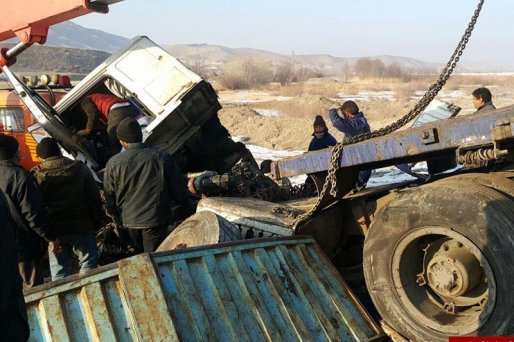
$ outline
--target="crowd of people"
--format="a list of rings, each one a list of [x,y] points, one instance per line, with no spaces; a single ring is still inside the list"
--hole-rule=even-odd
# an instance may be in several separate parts
[[[104,175],[104,207],[99,187],[90,169],[83,163],[64,157],[55,138],[43,138],[36,147],[36,153],[41,163],[30,171],[19,166],[19,146],[16,139],[4,134],[0,134],[0,226],[2,230],[0,268],[2,275],[0,298],[0,330],[9,337],[7,340],[27,340],[28,328],[22,290],[43,284],[45,271],[49,268],[52,281],[72,275],[77,262],[80,274],[97,267],[99,255],[96,239],[96,231],[111,219],[121,230],[126,229],[136,253],[154,251],[165,238],[168,225],[173,221],[172,206],[188,206],[185,180],[171,156],[165,152],[145,145],[142,141],[142,131],[138,122],[130,116],[116,123],[116,134],[120,145],[125,149],[109,160]],[[48,266],[43,263],[48,253]]]

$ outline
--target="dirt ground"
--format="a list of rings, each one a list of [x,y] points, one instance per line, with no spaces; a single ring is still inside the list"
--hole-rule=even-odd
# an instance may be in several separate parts
[[[331,133],[341,142],[344,135],[333,128],[328,117],[328,109],[338,105],[349,99],[354,99],[368,119],[373,131],[394,122],[409,112],[415,105],[420,97],[424,93],[424,89],[411,89],[408,97],[404,95],[406,85],[402,84],[397,85],[385,84],[382,89],[374,83],[368,91],[365,85],[354,86],[350,91],[345,84],[330,80],[322,79],[304,84],[277,90],[276,86],[271,89],[259,90],[231,91],[218,91],[223,108],[219,113],[220,120],[233,136],[245,137],[248,143],[278,150],[306,150],[311,138],[313,117],[318,114],[323,115]],[[479,86],[488,86],[493,94],[493,102],[498,107],[514,104],[514,76],[500,79],[499,85],[479,83],[481,79],[461,78],[460,84],[454,83],[443,89],[436,99],[449,103],[453,103],[462,108],[460,115],[466,115],[474,112],[470,93]],[[329,90],[326,82],[331,82]]]

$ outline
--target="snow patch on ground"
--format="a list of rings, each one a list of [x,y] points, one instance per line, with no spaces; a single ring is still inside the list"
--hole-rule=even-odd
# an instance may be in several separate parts
[[[389,167],[372,170],[372,174],[367,186],[372,187],[395,183],[414,180],[417,179],[403,172],[394,166]],[[423,174],[427,174],[427,167],[426,162],[420,162],[413,167],[412,170],[414,172]]]
[[[292,97],[282,96],[276,96],[272,95],[268,92],[244,91],[229,91],[225,92],[221,90],[218,94],[219,96],[219,100],[221,104],[245,104],[265,102],[272,101],[286,101],[292,99]]]
[[[282,113],[278,111],[274,110],[260,109],[254,109],[259,115],[269,117],[277,117],[282,116]]]
[[[347,101],[345,100],[362,101],[368,101],[380,99],[381,100],[395,101],[396,99],[395,92],[391,91],[362,91],[355,95],[349,95],[342,93],[337,93],[337,100],[342,100]]]
[[[305,153],[305,151],[299,150],[294,150],[290,151],[286,150],[274,150],[259,146],[247,144],[246,146],[250,151],[259,165],[264,160],[268,159],[273,160],[277,160],[299,155]],[[304,183],[307,177],[306,175],[298,175],[300,176],[291,177],[290,180],[293,185],[296,185]]]
[[[305,151],[299,150],[294,150],[290,151],[286,150],[274,150],[259,146],[248,144],[246,146],[251,152],[258,163],[266,159],[276,160],[299,155],[305,153]]]

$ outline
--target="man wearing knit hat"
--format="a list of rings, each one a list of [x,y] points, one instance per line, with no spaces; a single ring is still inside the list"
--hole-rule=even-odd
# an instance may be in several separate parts
[[[37,145],[36,152],[42,163],[31,169],[40,187],[47,208],[49,224],[53,233],[57,235],[61,248],[59,253],[49,252],[49,257],[52,280],[61,279],[72,274],[72,265],[74,257],[78,258],[81,273],[97,267],[98,255],[94,231],[101,227],[103,214],[99,188],[91,172],[87,166],[80,162],[63,157],[60,149],[55,139],[51,138],[45,138]]]
[[[329,133],[325,121],[321,115],[316,115],[313,126],[314,131],[312,135],[313,137],[308,147],[308,151],[314,151],[324,149],[330,146],[335,146],[337,143],[336,139]]]
[[[166,152],[146,146],[142,141],[141,127],[134,118],[126,118],[120,122],[117,128],[117,136],[125,150],[111,158],[106,165],[104,176],[104,192],[108,214],[113,218],[115,222],[127,228],[137,252],[150,252],[155,250],[165,237],[167,227],[172,221],[171,213],[173,204],[188,207],[188,202],[184,178],[171,156]]]
[[[45,239],[49,244],[53,253],[59,251],[59,244],[48,226],[42,195],[32,175],[17,164],[19,160],[18,142],[15,138],[0,134],[0,189],[5,195],[11,215],[15,223],[16,231],[18,266],[25,288],[29,288],[43,283],[43,257],[45,253]]]

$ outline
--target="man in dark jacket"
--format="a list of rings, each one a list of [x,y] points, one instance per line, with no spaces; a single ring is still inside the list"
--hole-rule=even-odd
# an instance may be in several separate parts
[[[94,231],[100,227],[102,222],[102,204],[98,186],[90,170],[82,163],[63,157],[57,142],[52,138],[45,138],[37,145],[36,153],[43,163],[35,167],[32,171],[40,187],[45,202],[50,227],[60,242],[61,250],[58,254],[49,252],[50,267],[53,280],[62,279],[72,273],[72,264],[74,255],[79,259],[80,273],[96,268],[98,260],[98,253]]]
[[[308,151],[314,151],[324,149],[330,146],[335,146],[337,143],[336,139],[329,133],[325,121],[321,115],[316,115],[313,126],[314,131],[312,135],[313,137],[308,147]]]
[[[17,267],[16,246],[16,241],[14,236],[15,228],[15,224],[9,212],[9,208],[4,194],[0,191],[0,273],[2,276],[0,283],[0,329],[2,340],[9,341],[27,341],[29,337],[29,328],[27,320],[27,314],[22,291],[22,286],[19,272]]]
[[[345,134],[344,140],[347,140],[361,134],[369,133],[371,132],[370,127],[363,113],[359,109],[357,105],[354,101],[346,101],[339,109],[343,115],[341,118],[338,114],[338,109],[334,108],[329,110],[329,115],[333,125],[339,130]],[[358,179],[356,185],[357,190],[363,189],[366,185],[371,175],[371,170],[364,170],[359,172]]]
[[[59,245],[54,234],[50,230],[46,218],[43,201],[39,188],[31,174],[16,164],[19,160],[18,142],[14,137],[0,135],[0,189],[6,196],[10,212],[16,225],[16,234],[19,270],[25,287],[32,287],[43,283],[43,258],[46,248],[46,242],[50,243],[50,250],[57,252]]]
[[[135,119],[127,118],[119,123],[117,130],[117,136],[125,150],[111,158],[107,164],[104,175],[104,191],[107,211],[112,218],[120,224],[127,228],[137,251],[151,252],[155,250],[165,237],[166,228],[171,221],[172,204],[187,206],[188,202],[185,183],[183,177],[171,156],[165,152],[149,147],[142,143],[142,136],[141,127]]]
[[[492,95],[489,89],[485,88],[481,87],[483,88],[479,88],[475,89],[472,93],[472,96],[473,104],[476,110],[476,112],[480,111],[484,111],[496,109],[492,102]]]

